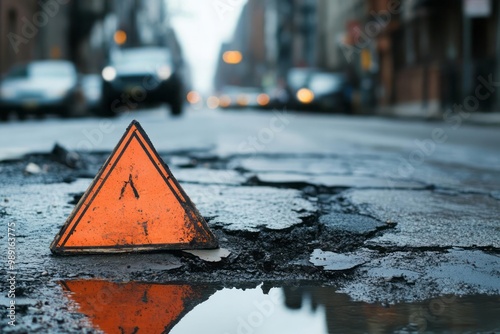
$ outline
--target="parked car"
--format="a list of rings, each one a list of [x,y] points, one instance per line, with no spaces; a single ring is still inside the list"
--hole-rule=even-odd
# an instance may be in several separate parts
[[[85,104],[88,111],[98,114],[102,105],[101,101],[102,93],[102,82],[100,74],[89,74],[85,75],[81,78],[81,86],[84,98],[85,98]]]
[[[330,111],[347,113],[350,112],[350,105],[348,97],[349,93],[348,94],[349,89],[346,78],[343,73],[323,72],[316,72],[311,75],[308,85],[309,89],[313,92],[314,96],[313,100],[311,104],[312,106],[324,111]]]
[[[319,71],[314,69],[301,68],[299,69],[293,69],[289,72],[287,80],[288,106],[292,108],[299,109],[341,112],[350,112],[349,93],[349,89],[347,81],[344,74],[340,73]]]
[[[82,94],[79,88],[78,79],[78,75],[74,65],[70,61],[53,60],[48,61],[37,61],[12,67],[0,83],[0,119],[5,120],[7,119],[11,111],[15,112],[20,119],[24,119],[28,114],[32,114],[42,118],[48,113],[55,113],[64,117],[68,117],[84,111],[84,106]]]
[[[120,50],[111,56],[110,62],[102,71],[102,112],[104,116],[113,116],[122,111],[126,111],[143,103],[168,103],[171,107],[172,114],[177,115],[182,113],[184,97],[185,96],[182,71],[182,64],[174,60],[169,48],[161,47],[141,47]]]

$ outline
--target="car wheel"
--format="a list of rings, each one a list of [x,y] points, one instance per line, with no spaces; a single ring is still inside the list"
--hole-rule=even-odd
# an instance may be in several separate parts
[[[110,108],[111,102],[106,102],[102,104],[101,108],[98,109],[97,113],[99,117],[104,117],[108,118],[115,117],[118,115]]]
[[[174,115],[181,115],[182,113],[182,103],[178,102],[175,102],[171,103],[171,114]]]
[[[8,120],[9,116],[9,114],[8,110],[0,110],[0,122],[4,122]]]
[[[182,114],[183,108],[183,98],[180,93],[178,93],[174,96],[176,96],[170,103],[171,110],[171,114],[177,116]]]
[[[107,110],[102,110],[99,115],[100,117],[109,118],[113,118],[117,116],[116,113],[111,112],[113,111]]]
[[[114,100],[109,97],[111,96],[104,95],[102,98],[101,103],[99,107],[95,112],[98,117],[104,117],[108,118],[117,116],[116,112],[112,110],[111,106],[113,105]]]
[[[27,116],[26,112],[25,112],[21,110],[19,111],[17,111],[17,116],[19,120],[26,120]]]
[[[165,87],[165,93],[169,93],[164,96],[165,101],[170,105],[171,110],[171,114],[175,116],[181,115],[183,111],[184,91],[182,82],[175,78],[169,87]]]
[[[71,108],[66,108],[60,113],[60,117],[64,119],[66,119],[71,118],[73,113],[72,112]]]

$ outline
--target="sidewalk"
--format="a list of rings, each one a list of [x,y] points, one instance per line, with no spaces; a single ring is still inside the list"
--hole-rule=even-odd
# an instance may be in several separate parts
[[[390,117],[410,119],[428,120],[437,121],[443,121],[446,110],[437,108],[436,105],[430,104],[426,110],[419,105],[409,105],[387,106],[377,108],[374,113],[377,115]],[[484,126],[500,126],[500,111],[486,112],[479,111],[470,114],[469,117],[463,117],[462,119],[465,124],[479,125]]]

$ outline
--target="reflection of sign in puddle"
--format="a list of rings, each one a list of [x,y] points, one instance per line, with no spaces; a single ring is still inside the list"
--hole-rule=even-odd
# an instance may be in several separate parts
[[[183,284],[156,284],[135,282],[123,283],[117,283],[101,280],[76,280],[60,282],[64,290],[68,292],[68,297],[78,304],[78,311],[88,316],[94,327],[102,330],[106,333],[168,333],[179,320],[197,305],[207,299],[216,289],[203,286],[194,286]]]
[[[412,303],[399,303],[388,306],[377,303],[371,304],[353,301],[349,295],[338,293],[336,287],[310,286],[271,288],[271,283],[253,288],[248,283],[238,288],[223,288],[219,286],[208,286],[181,284],[115,283],[101,280],[77,280],[60,283],[77,306],[77,311],[86,315],[94,327],[109,333],[197,333],[210,334],[233,333],[333,333],[388,333],[404,331],[411,332],[423,331],[437,333],[446,331],[457,332],[497,332],[500,325],[497,315],[500,309],[497,296],[443,296],[430,300]]]

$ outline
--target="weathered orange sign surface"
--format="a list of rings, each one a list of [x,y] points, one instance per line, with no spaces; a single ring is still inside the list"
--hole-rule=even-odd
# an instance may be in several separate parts
[[[52,252],[57,254],[80,253],[97,253],[145,251],[168,249],[206,249],[218,247],[217,240],[196,208],[157,153],[138,121],[133,121],[118,144],[89,187],[50,246]]]

